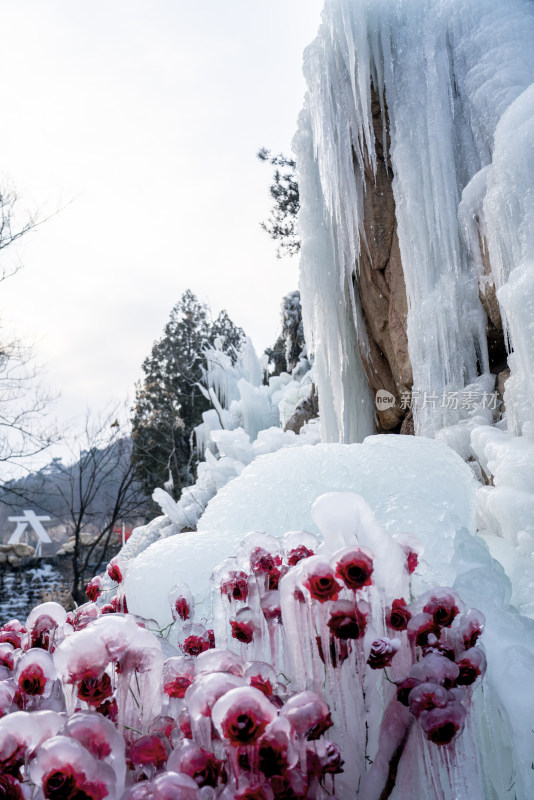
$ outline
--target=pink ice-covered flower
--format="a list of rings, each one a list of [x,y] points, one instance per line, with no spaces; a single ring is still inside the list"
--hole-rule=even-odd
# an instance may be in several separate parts
[[[183,698],[187,689],[191,684],[193,679],[191,675],[182,675],[176,677],[172,680],[164,684],[164,691],[170,698]]]
[[[291,696],[284,705],[280,713],[283,717],[287,718],[297,733],[304,736],[311,741],[317,739],[333,725],[329,708],[325,700],[315,693],[310,691],[303,691]]]
[[[113,692],[110,676],[105,672],[100,678],[89,677],[84,679],[77,684],[77,693],[79,698],[92,706],[97,707],[105,700],[111,696]]]
[[[468,686],[475,682],[479,676],[484,674],[486,667],[486,659],[483,651],[479,648],[474,647],[461,654],[457,662],[459,669],[459,674],[455,682],[457,686]]]
[[[195,656],[199,655],[200,653],[210,649],[210,642],[201,636],[191,635],[186,638],[180,646],[183,652],[188,655]]]
[[[41,695],[44,693],[47,679],[43,670],[39,665],[34,663],[35,664],[30,664],[20,672],[18,679],[18,685],[21,692],[26,695],[35,696]]]
[[[399,631],[406,630],[408,623],[411,619],[412,615],[407,606],[406,601],[402,598],[393,600],[392,606],[386,617],[386,624],[394,630]]]
[[[417,646],[424,647],[427,645],[438,641],[441,633],[440,624],[436,622],[431,614],[425,612],[416,615],[409,620],[407,629],[409,641],[414,641]]]
[[[335,579],[334,572],[328,564],[320,563],[314,565],[313,570],[309,572],[303,584],[308,590],[312,598],[322,603],[337,599],[342,587]]]
[[[95,602],[98,598],[102,592],[102,583],[101,578],[97,576],[90,580],[86,588],[86,594],[90,601]]]
[[[248,595],[248,577],[246,573],[242,571],[232,571],[226,580],[221,583],[220,589],[221,595],[226,596],[229,601],[233,600],[238,601],[246,602]]]
[[[371,557],[360,549],[354,549],[343,554],[336,564],[335,571],[336,577],[341,579],[349,589],[356,590],[372,585],[371,576],[373,572],[373,561]]]
[[[107,565],[107,573],[113,582],[117,583],[121,583],[123,579],[122,571],[118,562],[114,559]]]
[[[290,550],[288,555],[287,562],[289,566],[294,566],[302,560],[309,557],[313,556],[315,553],[304,545],[300,545]]]
[[[274,556],[265,549],[261,547],[255,547],[250,556],[250,565],[253,572],[266,574],[270,573],[283,563],[279,555]]]
[[[423,612],[429,614],[437,625],[444,627],[449,627],[459,612],[458,601],[453,593],[440,593],[430,598],[423,608]]]
[[[22,790],[21,785],[17,779],[10,775],[0,775],[0,800],[24,800],[24,796]]]
[[[272,697],[273,693],[273,686],[268,678],[264,678],[259,674],[250,677],[250,685],[255,688],[262,692],[266,697]]]
[[[252,642],[254,637],[254,627],[252,623],[243,621],[242,623],[235,620],[231,620],[230,624],[232,631],[232,638],[233,638],[243,643],[248,644]]]
[[[44,796],[49,800],[101,800],[109,793],[105,784],[99,781],[88,781],[85,774],[76,771],[73,766],[66,764],[60,768],[52,770],[43,777],[42,785]]]
[[[149,734],[151,735],[142,736],[131,745],[129,751],[129,757],[133,764],[137,766],[147,766],[151,765],[157,768],[162,767],[167,761],[168,755],[168,751],[161,734]]]
[[[458,702],[449,702],[445,707],[436,707],[432,709],[421,713],[419,719],[422,728],[426,738],[438,745],[445,745],[450,743],[463,729],[465,723],[466,713],[465,708]]]
[[[193,744],[186,744],[172,753],[169,759],[168,766],[169,770],[178,772],[190,776],[197,784],[199,788],[206,786],[210,786],[216,788],[222,768],[222,762],[217,759],[214,754],[204,749]]]
[[[446,688],[435,683],[428,682],[424,682],[412,688],[409,698],[409,707],[410,711],[415,717],[419,717],[422,712],[430,710],[434,708],[444,708],[450,701],[450,693]]]
[[[191,613],[189,605],[185,597],[179,597],[174,601],[174,606],[177,616],[181,619],[185,621],[189,618]]]
[[[276,716],[276,710],[263,693],[249,686],[243,686],[228,691],[216,702],[213,708],[212,717],[217,728],[230,745],[235,747],[254,744],[263,734],[267,726]]]
[[[390,666],[392,660],[400,646],[400,641],[396,639],[391,640],[386,638],[382,638],[373,641],[367,663],[371,669],[375,670]]]
[[[338,600],[332,604],[330,611],[330,617],[327,623],[332,635],[342,640],[355,639],[359,639],[364,635],[367,621],[366,616],[352,601],[342,600]]]

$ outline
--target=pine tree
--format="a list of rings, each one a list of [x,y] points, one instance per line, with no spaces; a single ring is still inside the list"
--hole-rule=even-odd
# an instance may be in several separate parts
[[[297,365],[301,357],[306,355],[302,318],[302,310],[299,291],[295,290],[284,297],[281,304],[281,316],[282,330],[273,347],[265,350],[272,368],[271,375],[278,375],[283,372],[291,372]]]
[[[280,153],[273,157],[267,148],[261,148],[256,155],[261,160],[269,163],[276,168],[273,175],[273,181],[270,187],[270,193],[274,202],[268,221],[260,223],[262,227],[271,237],[279,242],[277,253],[278,259],[285,255],[297,255],[300,249],[300,239],[297,232],[296,220],[300,205],[299,189],[296,177],[296,162]]]
[[[150,355],[143,364],[144,380],[137,386],[135,405],[132,411],[133,449],[132,457],[138,479],[150,497],[155,488],[163,486],[177,500],[182,488],[194,481],[196,467],[192,442],[192,429],[202,421],[202,413],[209,408],[209,402],[199,388],[205,351],[219,336],[223,348],[234,360],[244,340],[244,332],[232,322],[225,311],[221,312],[215,321],[211,321],[209,309],[188,289],[172,310],[162,337],[154,345]]]

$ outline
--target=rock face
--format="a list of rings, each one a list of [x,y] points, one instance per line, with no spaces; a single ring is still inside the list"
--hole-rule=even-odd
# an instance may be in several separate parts
[[[377,94],[373,91],[371,107],[376,151],[376,173],[369,161],[365,167],[364,230],[360,238],[359,272],[354,274],[355,290],[360,299],[369,345],[367,353],[360,347],[360,352],[372,395],[383,389],[395,397],[395,404],[377,412],[379,432],[398,432],[402,434],[413,434],[414,428],[411,411],[402,408],[401,394],[410,391],[413,385],[413,375],[408,350],[407,319],[407,297],[398,239],[395,203],[392,186],[393,174],[388,155],[390,146],[389,123],[386,109],[386,125],[384,130],[380,102]],[[508,375],[506,346],[501,317],[485,241],[481,237],[479,243],[484,273],[479,282],[479,296],[487,318],[486,332],[490,370],[504,381]]]
[[[318,396],[313,383],[310,395],[299,402],[290,418],[284,427],[284,431],[292,431],[298,435],[302,427],[309,421],[318,417],[319,413],[319,409]]]
[[[27,561],[33,558],[36,550],[31,546],[24,543],[15,543],[11,544],[0,544],[0,565],[8,564],[10,566],[17,569],[23,565]]]
[[[389,392],[395,397],[395,406],[378,412],[379,427],[383,432],[397,429],[403,421],[406,412],[401,409],[401,392],[410,390],[413,384],[412,369],[408,353],[406,292],[398,239],[392,181],[393,176],[391,166],[386,160],[390,145],[388,125],[386,118],[385,142],[380,103],[377,94],[373,93],[372,112],[377,162],[376,175],[370,163],[365,168],[364,233],[360,238],[361,252],[359,266],[358,287],[369,344],[369,358],[361,351],[362,359],[372,393],[381,389]]]

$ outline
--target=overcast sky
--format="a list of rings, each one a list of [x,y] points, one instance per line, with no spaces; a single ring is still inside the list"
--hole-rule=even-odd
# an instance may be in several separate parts
[[[5,337],[15,329],[20,337],[33,340],[49,389],[62,395],[56,409],[61,420],[83,415],[86,408],[133,396],[133,384],[141,375],[140,365],[164,327],[170,311],[185,289],[190,288],[217,313],[222,307],[251,336],[259,352],[274,341],[278,332],[280,299],[298,284],[297,259],[276,260],[275,247],[258,224],[268,215],[270,168],[255,157],[260,145],[288,153],[305,90],[301,69],[303,48],[315,37],[323,0],[165,0],[26,0],[22,4],[0,0],[0,106],[0,172],[11,179],[27,207],[45,216],[60,212],[24,239],[16,253],[6,251],[4,267],[15,254],[25,268],[1,285],[0,310]]]

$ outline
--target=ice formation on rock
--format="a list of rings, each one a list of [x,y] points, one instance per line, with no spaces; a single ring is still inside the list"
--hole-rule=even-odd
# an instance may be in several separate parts
[[[316,359],[324,434],[327,440],[350,441],[371,432],[372,409],[358,351],[366,353],[367,343],[358,298],[358,258],[365,241],[363,231],[364,166],[376,167],[375,143],[371,117],[371,89],[379,93],[385,126],[387,106],[397,228],[408,301],[408,342],[416,392],[440,395],[445,391],[460,391],[488,369],[483,313],[479,298],[480,247],[487,248],[494,282],[514,351],[511,361],[512,375],[507,385],[507,413],[515,431],[528,433],[534,407],[532,386],[534,342],[532,338],[533,269],[532,188],[534,140],[534,50],[534,11],[529,0],[512,0],[504,5],[497,0],[406,0],[392,4],[389,0],[326,0],[319,36],[304,54],[308,93],[295,142],[302,202],[301,223],[303,237],[301,290],[307,339]],[[430,434],[461,419],[463,409],[445,408],[438,402],[414,407],[416,432]]]

